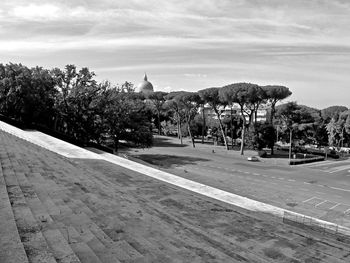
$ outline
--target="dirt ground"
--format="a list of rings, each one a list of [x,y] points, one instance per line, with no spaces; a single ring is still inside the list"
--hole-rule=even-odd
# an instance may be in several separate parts
[[[52,258],[51,253],[57,262],[77,262],[77,258],[82,262],[227,262],[350,262],[350,245],[322,235],[285,224],[279,219],[264,214],[249,212],[190,192],[101,160],[68,159],[4,133],[0,133],[1,150],[0,159],[3,172],[19,232],[30,262],[37,262],[35,258]]]

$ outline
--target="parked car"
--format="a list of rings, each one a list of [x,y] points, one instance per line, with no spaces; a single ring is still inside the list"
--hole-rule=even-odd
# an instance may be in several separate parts
[[[249,161],[255,162],[260,160],[255,156],[251,156],[246,159]]]

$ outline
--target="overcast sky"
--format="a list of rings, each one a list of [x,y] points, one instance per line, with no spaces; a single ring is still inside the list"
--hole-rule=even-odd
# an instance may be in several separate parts
[[[67,64],[74,64],[80,67],[87,67],[96,73],[98,80],[109,80],[115,84],[130,81],[136,85],[142,80],[145,71],[156,90],[195,90],[244,81],[262,85],[271,84],[286,85],[294,94],[289,100],[294,100],[301,104],[322,108],[332,105],[350,105],[350,0],[173,0],[58,0],[52,1],[0,0],[0,63],[21,63],[28,66],[58,67],[62,68]]]

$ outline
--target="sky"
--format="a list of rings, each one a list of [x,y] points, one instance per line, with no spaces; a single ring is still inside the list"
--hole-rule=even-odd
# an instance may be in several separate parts
[[[86,67],[95,72],[99,81],[108,80],[115,84],[121,84],[128,80],[136,85],[143,79],[145,71],[156,90],[169,91],[181,90],[194,91],[211,87],[219,87],[238,82],[248,82],[263,85],[285,85],[294,93],[288,100],[321,109],[333,105],[350,106],[350,0],[344,0],[162,0],[51,0],[41,1],[19,0],[0,0],[0,63],[21,63],[29,67],[38,65],[50,69],[54,67],[62,68],[68,64],[74,64],[79,68]]]

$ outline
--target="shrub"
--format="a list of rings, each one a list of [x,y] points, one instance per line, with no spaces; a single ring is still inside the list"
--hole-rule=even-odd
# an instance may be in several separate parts
[[[264,158],[268,157],[267,156],[267,152],[265,150],[262,150],[258,151],[258,156]]]

